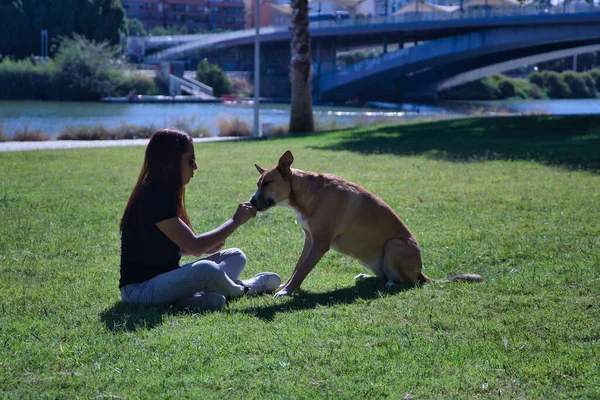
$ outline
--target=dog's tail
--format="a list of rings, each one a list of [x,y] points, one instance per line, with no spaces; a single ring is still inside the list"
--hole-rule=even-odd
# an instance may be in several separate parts
[[[437,283],[446,283],[458,281],[469,282],[479,282],[483,280],[483,276],[476,274],[459,274],[448,278],[436,279],[432,279],[428,277],[421,272],[418,278],[418,282],[421,284],[432,282]]]

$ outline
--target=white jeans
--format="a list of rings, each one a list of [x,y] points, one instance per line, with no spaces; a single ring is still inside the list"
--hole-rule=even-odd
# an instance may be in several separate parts
[[[124,302],[131,304],[148,306],[153,305],[164,305],[173,304],[180,300],[193,296],[199,292],[216,292],[228,298],[243,296],[245,287],[238,280],[246,264],[246,257],[240,249],[231,248],[182,266],[175,270],[158,275],[147,281],[127,285],[121,288],[121,295]]]

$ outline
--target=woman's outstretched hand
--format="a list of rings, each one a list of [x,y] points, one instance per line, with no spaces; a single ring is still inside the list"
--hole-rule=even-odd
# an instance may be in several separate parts
[[[237,209],[232,218],[234,222],[238,225],[242,225],[246,223],[250,219],[256,216],[257,210],[250,202],[244,202],[239,204]]]

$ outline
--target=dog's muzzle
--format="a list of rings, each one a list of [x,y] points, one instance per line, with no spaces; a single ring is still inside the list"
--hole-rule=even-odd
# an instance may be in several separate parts
[[[250,203],[259,211],[263,211],[275,205],[275,201],[274,200],[269,198],[265,200],[255,195],[250,199]]]

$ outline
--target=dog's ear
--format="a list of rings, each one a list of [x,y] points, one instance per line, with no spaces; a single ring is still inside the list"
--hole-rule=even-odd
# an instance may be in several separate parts
[[[255,163],[254,165],[255,167],[259,173],[260,174],[262,175],[263,174],[265,170],[259,166],[259,165]]]
[[[294,159],[292,154],[290,150],[287,150],[281,157],[278,164],[277,169],[284,178],[288,176],[290,172],[290,168],[292,163]]]

